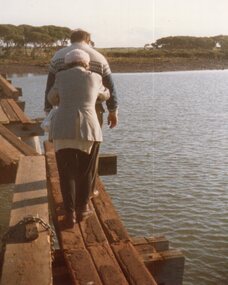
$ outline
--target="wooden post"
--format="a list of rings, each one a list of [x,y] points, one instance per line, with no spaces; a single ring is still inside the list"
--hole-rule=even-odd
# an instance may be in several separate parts
[[[24,232],[26,228],[23,229],[23,223],[18,225],[18,222],[22,221],[24,217],[30,215],[41,218],[45,223],[49,223],[48,207],[46,181],[45,160],[43,156],[35,156],[31,157],[27,156],[20,159],[19,166],[17,174],[10,220],[10,225],[12,233],[7,239],[2,272],[1,285],[26,285],[30,284],[35,285],[52,285],[51,260],[50,237],[48,230],[47,232],[39,223],[27,228],[29,239],[33,239],[31,236],[31,232],[35,232],[34,240],[31,241],[25,240]],[[34,228],[36,225],[38,233],[38,238],[36,238],[37,234]],[[17,224],[17,227],[13,229]]]
[[[185,259],[181,251],[174,249],[169,249],[169,245],[168,240],[164,237],[150,237],[148,238],[133,238],[133,243],[135,248],[139,253],[144,262],[144,263],[152,275],[155,279],[158,285],[160,284],[165,285],[182,285],[183,280],[184,268],[184,263]]]

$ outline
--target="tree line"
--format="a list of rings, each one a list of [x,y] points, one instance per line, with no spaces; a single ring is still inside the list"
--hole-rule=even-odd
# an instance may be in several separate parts
[[[46,47],[63,46],[67,44],[69,40],[71,31],[68,27],[62,27],[51,25],[42,26],[38,27],[29,25],[21,25],[17,26],[8,24],[0,24],[0,46],[5,48],[16,47],[39,47],[43,48]]]
[[[211,50],[215,48],[221,48],[219,49],[224,50],[228,49],[228,36],[220,35],[217,36],[209,37],[202,37],[180,36],[176,36],[164,37],[159,39],[152,43],[148,44],[147,44],[143,47],[146,49],[164,49],[168,50],[179,49],[196,49]]]
[[[40,26],[22,25],[17,26],[9,24],[0,24],[0,57],[9,58],[15,58],[24,57],[33,59],[37,58],[44,59],[50,57],[53,51],[53,49],[59,46],[66,46],[69,41],[72,30],[67,27],[62,27],[51,25]]]

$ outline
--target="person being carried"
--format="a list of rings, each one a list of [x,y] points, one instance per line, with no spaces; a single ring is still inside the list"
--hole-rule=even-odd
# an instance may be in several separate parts
[[[64,60],[65,69],[56,73],[54,86],[50,90],[47,95],[48,100],[52,106],[59,105],[52,122],[50,132],[50,137],[52,138],[56,155],[57,165],[59,173],[61,190],[66,213],[65,218],[65,222],[67,226],[72,227],[76,221],[76,215],[79,222],[93,213],[90,208],[88,204],[90,193],[92,190],[94,178],[94,170],[96,166],[99,145],[102,140],[102,131],[96,114],[95,105],[97,99],[101,101],[108,100],[110,97],[109,90],[103,86],[101,76],[88,70],[90,58],[86,52],[80,49],[73,49],[65,55]]]

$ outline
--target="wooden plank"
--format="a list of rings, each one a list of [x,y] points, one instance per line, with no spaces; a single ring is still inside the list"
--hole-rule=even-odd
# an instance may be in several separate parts
[[[139,251],[146,247],[147,245],[149,249],[150,248],[153,247],[156,252],[165,251],[169,249],[169,241],[163,236],[152,236],[150,237],[134,237],[132,238],[132,242],[136,249]]]
[[[13,161],[12,160],[5,152],[0,149],[0,184],[4,184],[13,183],[15,180],[17,168],[17,163]]]
[[[15,181],[17,167],[19,158],[23,155],[21,152],[12,145],[4,138],[0,135],[0,184],[10,183],[14,183]]]
[[[12,109],[15,113],[19,119],[22,123],[27,123],[31,122],[31,121],[20,108],[15,101],[16,100],[10,99],[7,100]]]
[[[13,162],[18,163],[20,156],[24,155],[8,141],[3,137],[0,134],[0,146],[2,153],[3,153],[11,160],[11,164]],[[4,159],[1,155],[0,158],[0,159],[4,164]]]
[[[7,124],[5,126],[10,132],[14,133],[17,137],[22,137],[20,138],[27,137],[42,136],[44,135],[44,131],[40,126],[40,122],[34,121],[32,121],[28,123],[17,123],[19,122]]]
[[[134,248],[132,244],[129,236],[121,221],[119,216],[115,209],[109,196],[105,190],[104,186],[99,178],[97,180],[96,187],[99,191],[99,196],[93,199],[93,204],[96,210],[97,215],[107,238],[124,273],[127,280],[130,284],[138,285],[145,284],[151,285],[156,283],[154,279],[145,267],[140,256]]]
[[[131,242],[121,242],[119,243],[114,243],[111,245],[113,250],[120,265],[125,274],[127,280],[128,280],[129,284],[140,285],[142,284],[147,285],[157,285],[156,281],[154,279],[150,273],[145,267],[142,260],[137,252],[134,248]]]
[[[20,229],[19,226],[7,241],[2,272],[2,276],[1,285],[26,285],[30,284],[37,285],[48,285],[52,284],[51,262],[50,240],[49,233],[42,226],[38,225],[39,237],[32,241],[25,241],[23,234],[19,233]],[[33,157],[22,157],[20,161],[16,179],[16,183],[13,197],[13,201],[10,222],[10,226],[12,227],[22,220],[25,216],[30,215],[41,218],[47,223],[49,223],[48,205],[46,184],[45,161],[44,156],[37,156]]]
[[[95,246],[90,246],[88,249],[90,253],[94,260],[97,269],[101,279],[103,285],[125,285],[129,284],[126,279],[123,272],[122,271],[108,243],[104,243],[102,244],[98,244]]]
[[[129,241],[131,240],[117,212],[114,207],[112,202],[108,194],[105,190],[104,186],[100,179],[98,178],[96,182],[96,189],[98,189],[99,193],[98,197],[92,199],[95,210],[107,238],[109,242],[110,243],[124,241]]]
[[[6,128],[1,124],[0,125],[0,135],[1,135],[17,149],[23,154],[26,155],[38,155],[36,151],[31,147],[20,140],[17,136],[12,133]]]
[[[55,249],[54,254],[54,259],[52,264],[53,280],[53,285],[72,285],[72,281],[68,272],[64,258],[61,250],[59,249]]]
[[[0,99],[0,104],[2,108],[7,116],[10,122],[18,122],[20,121],[19,118],[10,105],[8,101],[8,99]]]
[[[10,83],[1,75],[0,76],[0,86],[1,86],[4,93],[7,97],[17,99],[19,95],[20,97],[20,92]]]
[[[117,156],[112,154],[100,154],[99,156],[98,173],[100,176],[109,175],[113,175],[117,174]]]
[[[128,283],[116,259],[108,242],[100,224],[96,215],[94,211],[94,215],[91,216],[84,221],[80,222],[80,227],[84,242],[86,247],[89,251],[92,257],[100,277],[103,285],[117,285],[115,284],[123,285],[127,285]]]
[[[79,249],[77,250],[71,250],[67,252],[64,252],[68,267],[71,273],[73,281],[73,284],[78,285],[87,284],[91,284],[102,285],[102,283],[98,275],[90,256],[88,252],[84,249]]]
[[[2,124],[7,123],[9,123],[9,120],[7,116],[1,106],[0,104],[0,123],[4,123]]]

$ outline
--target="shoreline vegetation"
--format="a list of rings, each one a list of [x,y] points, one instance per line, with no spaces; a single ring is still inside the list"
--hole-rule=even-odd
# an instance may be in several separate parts
[[[146,60],[139,57],[128,60],[124,59],[118,60],[111,58],[107,58],[110,64],[111,69],[113,73],[132,73],[155,72],[163,72],[182,71],[205,70],[221,70],[228,69],[228,59],[218,59],[196,58],[156,58]],[[16,74],[24,74],[28,73],[39,74],[48,74],[48,63],[32,62],[23,61],[17,60],[6,61],[0,59],[0,73],[9,75]]]
[[[174,71],[199,70],[220,70],[228,68],[228,36],[224,35],[205,37],[177,36],[161,38],[152,43],[146,43],[144,47],[136,48],[108,48],[98,49],[92,41],[91,44],[107,58],[113,73],[117,72],[121,73],[130,72],[151,72]],[[38,74],[46,74],[48,71],[48,65],[51,58],[57,50],[69,44],[70,36],[72,32],[69,28],[51,25],[36,27],[38,26],[22,25],[17,26],[8,24],[0,24],[0,73],[13,74],[31,73]]]

